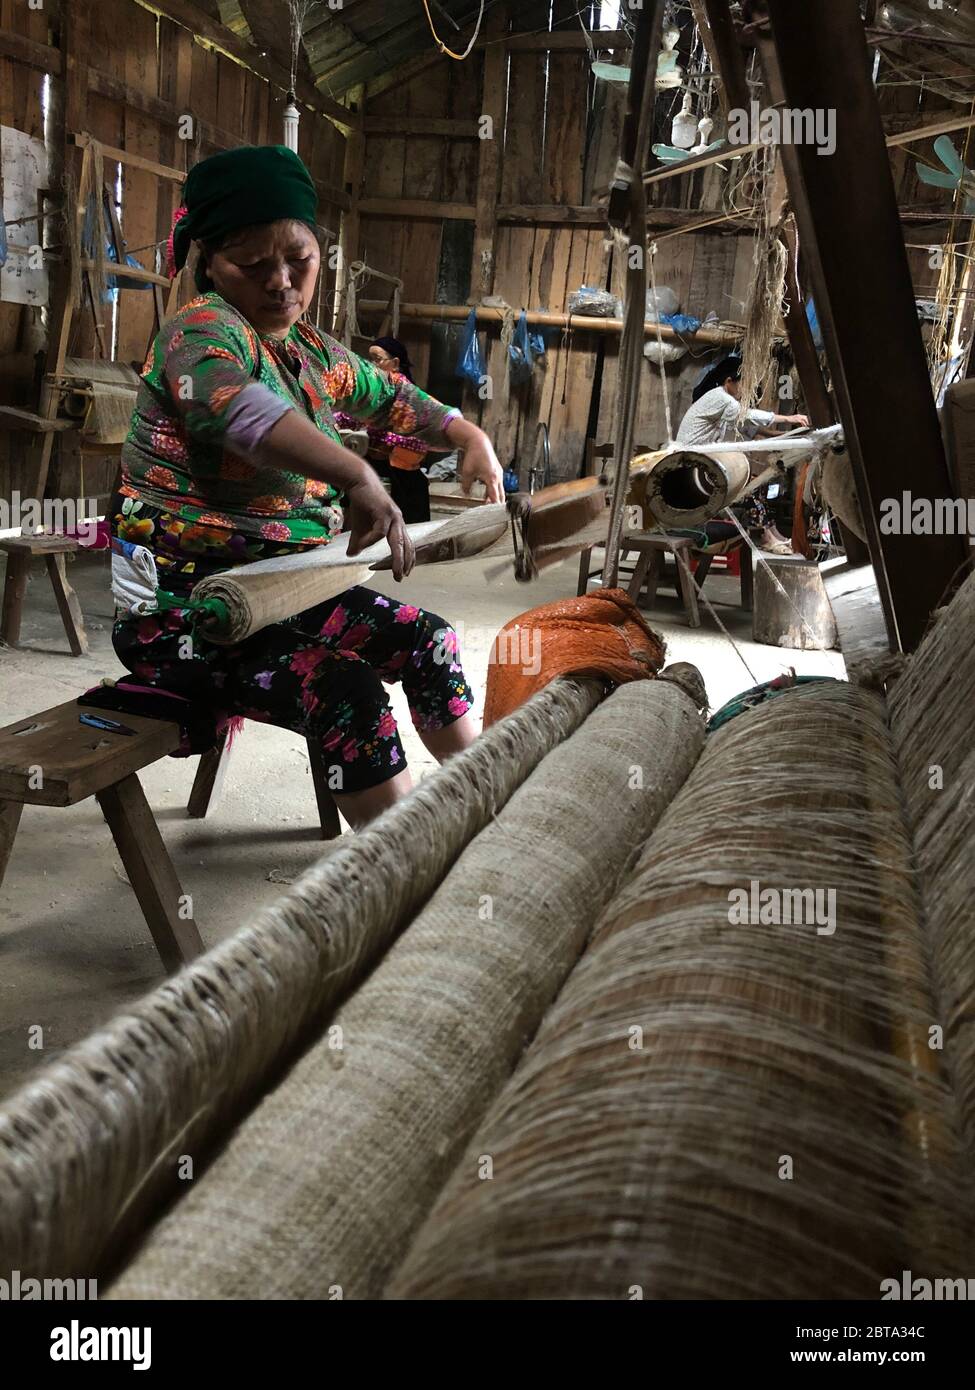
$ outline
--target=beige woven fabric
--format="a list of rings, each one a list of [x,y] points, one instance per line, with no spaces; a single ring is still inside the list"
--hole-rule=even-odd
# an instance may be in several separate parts
[[[703,741],[703,724],[687,695],[669,683],[647,681],[621,687],[592,714],[573,737],[550,753],[487,828],[468,846],[420,914],[365,983],[332,1019],[333,1033],[314,1045],[235,1133],[223,1153],[154,1230],[108,1294],[116,1298],[358,1298],[378,1296],[484,1110],[507,1077],[585,941],[587,933],[629,860],[693,765]]]
[[[944,1031],[944,1055],[953,1079],[968,1156],[968,1177],[975,1172],[975,925],[975,576],[971,576],[938,619],[891,689],[888,701],[907,809],[912,824],[939,1006],[931,1022]],[[975,1221],[975,1203],[969,1181],[967,1206]]]
[[[964,1275],[954,1231],[957,1158],[947,1119],[949,1097],[924,1044],[930,1012],[908,848],[897,799],[893,758],[879,699],[841,683],[794,689],[713,733],[694,772],[649,840],[632,877],[604,911],[590,943],[517,1070],[485,1116],[387,1293],[395,1298],[545,1298],[879,1298],[882,1278],[914,1274]],[[731,891],[752,886],[778,889],[835,888],[834,932],[829,931],[829,901],[807,922],[768,921],[733,921]],[[492,1180],[482,1180],[484,1154],[494,1160]]]
[[[0,1272],[18,1268],[25,1277],[90,1277],[101,1273],[112,1250],[143,1224],[147,1212],[178,1184],[180,1155],[203,1153],[284,1062],[376,961],[429,895],[459,852],[493,817],[536,764],[580,725],[604,694],[600,682],[564,680],[554,682],[434,773],[364,832],[346,838],[271,907],[61,1058],[0,1108]]]
[[[389,569],[389,544],[384,540],[375,543],[350,560],[347,553],[351,533],[345,532],[328,545],[290,555],[258,561],[203,579],[194,589],[195,600],[217,599],[225,605],[226,622],[207,630],[208,640],[221,645],[235,644],[267,626],[330,599],[350,587],[367,582],[371,569]],[[416,547],[416,563],[439,562],[493,552],[491,547],[500,541],[502,553],[512,548],[506,538],[509,518],[505,504],[499,502],[468,509],[446,519],[409,525],[407,529]]]

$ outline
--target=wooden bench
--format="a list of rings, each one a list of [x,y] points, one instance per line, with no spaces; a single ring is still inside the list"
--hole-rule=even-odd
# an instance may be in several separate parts
[[[109,826],[123,864],[166,970],[173,971],[202,952],[203,944],[181,885],[138,777],[137,772],[176,750],[181,742],[178,724],[128,714],[86,709],[73,700],[0,729],[0,887],[12,851],[24,805],[69,807],[94,795]],[[187,812],[198,819],[214,807],[230,751],[223,747],[201,756]],[[308,746],[323,838],[332,838],[342,831],[328,784],[327,771],[320,749]],[[80,714],[103,715],[136,731],[131,735],[95,729],[80,722]]]
[[[80,601],[67,579],[65,555],[77,553],[84,548],[78,540],[58,535],[17,536],[0,540],[0,551],[7,555],[0,628],[0,638],[11,647],[17,646],[20,638],[23,611],[30,565],[35,556],[44,558],[72,654],[79,657],[88,653],[88,642]]]

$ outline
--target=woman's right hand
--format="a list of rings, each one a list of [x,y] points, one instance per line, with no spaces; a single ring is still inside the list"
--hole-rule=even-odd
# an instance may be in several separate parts
[[[411,572],[415,558],[415,550],[399,508],[394,503],[371,468],[365,468],[362,478],[347,488],[347,514],[351,532],[347,553],[351,559],[372,544],[384,538],[388,541],[392,559],[392,575],[398,581]]]

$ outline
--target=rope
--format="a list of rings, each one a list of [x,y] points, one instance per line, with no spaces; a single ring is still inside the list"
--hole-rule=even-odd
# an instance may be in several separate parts
[[[479,12],[474,32],[466,49],[462,54],[457,53],[448,48],[439,37],[435,29],[429,7],[428,0],[422,0],[428,23],[435,42],[441,53],[458,61],[463,61],[469,56],[478,38],[485,8],[485,0],[480,0]]]
[[[660,355],[660,368],[668,446],[673,440],[673,431],[669,389],[664,359],[663,344],[659,320],[659,314],[655,308],[656,321],[655,325],[658,348]],[[654,263],[655,256],[657,252],[657,244],[655,240],[650,246],[649,259],[649,272],[651,287],[654,297],[655,307],[657,302]]]

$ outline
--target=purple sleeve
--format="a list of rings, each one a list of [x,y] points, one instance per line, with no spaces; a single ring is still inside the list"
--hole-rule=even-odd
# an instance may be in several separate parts
[[[237,393],[227,408],[225,414],[226,431],[224,441],[226,447],[244,457],[251,457],[273,425],[287,412],[295,407],[259,382],[251,382]]]

